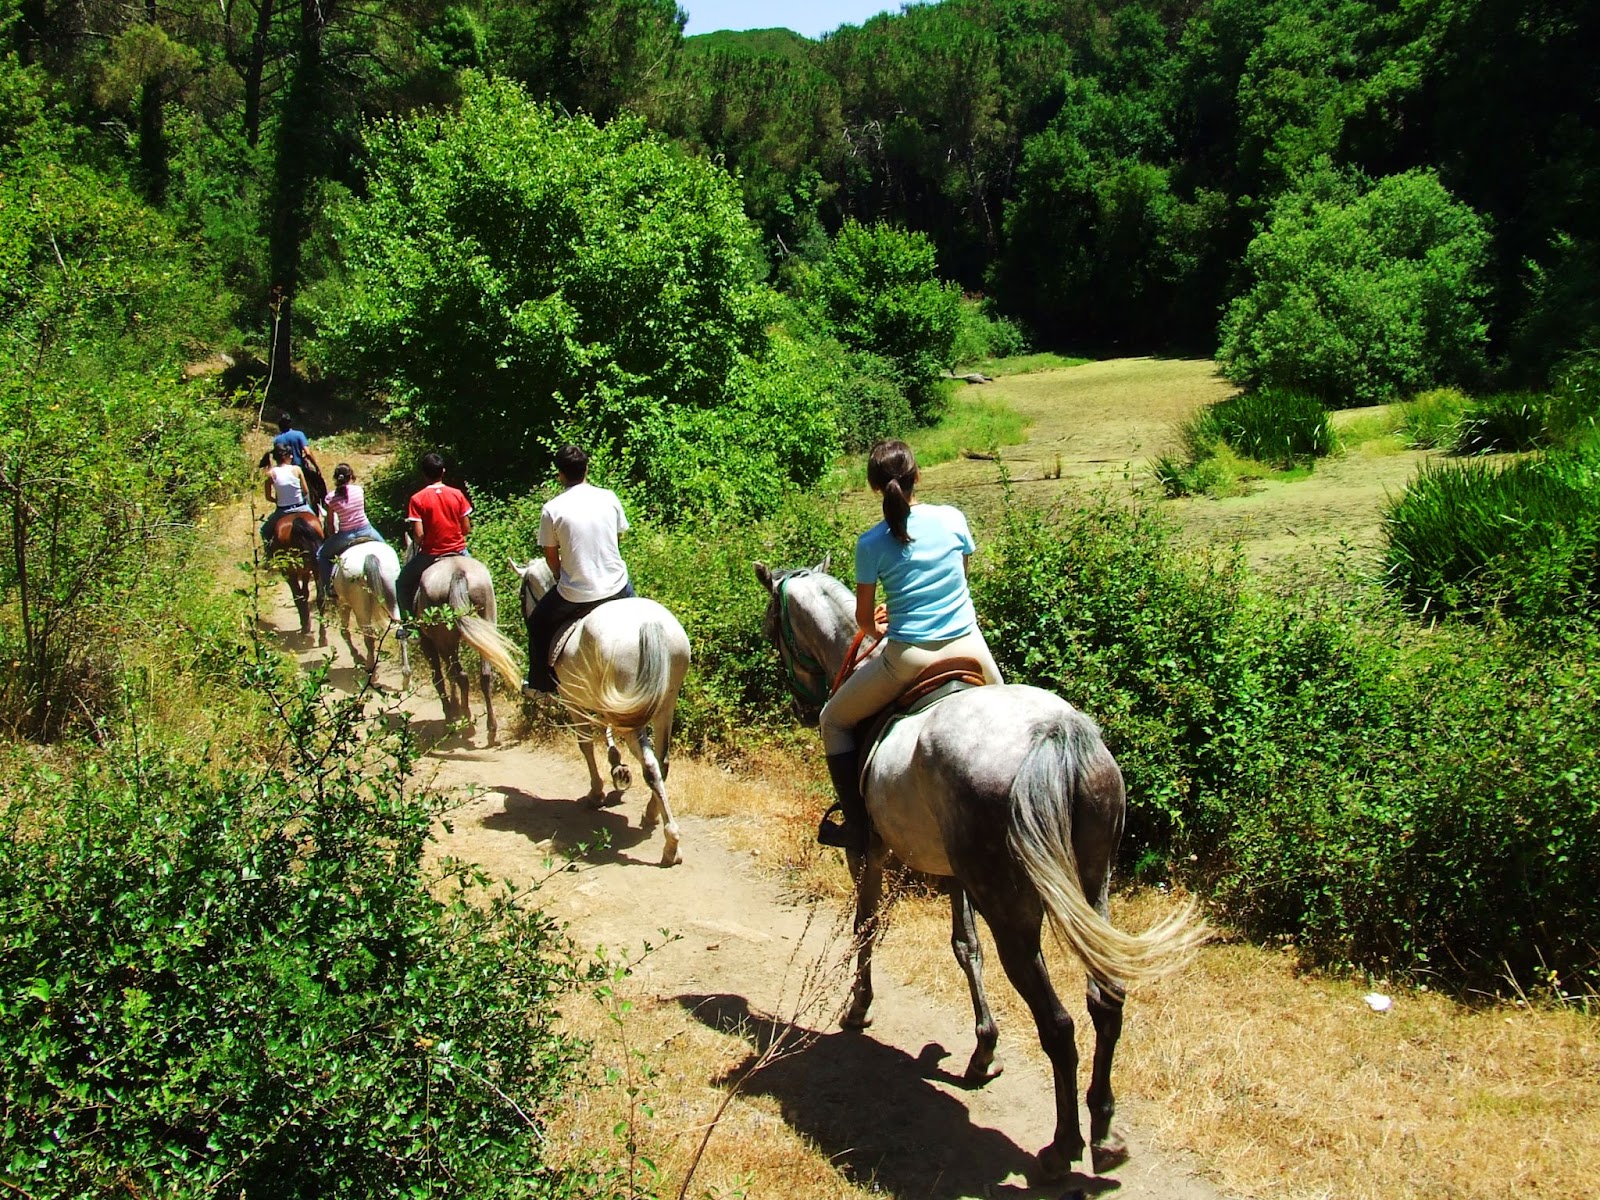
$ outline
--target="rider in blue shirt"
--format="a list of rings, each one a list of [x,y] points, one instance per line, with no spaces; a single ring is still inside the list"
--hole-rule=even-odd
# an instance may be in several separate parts
[[[818,830],[820,843],[851,849],[864,849],[869,824],[860,790],[856,727],[893,701],[913,681],[935,663],[963,658],[977,660],[988,683],[1003,681],[978,625],[967,582],[967,560],[975,547],[964,515],[955,507],[923,504],[912,497],[919,475],[913,453],[904,442],[890,440],[875,444],[868,458],[867,479],[873,490],[882,494],[884,520],[859,536],[856,548],[856,619],[866,635],[885,639],[883,649],[849,676],[821,711],[820,725],[829,771],[838,801]],[[885,626],[876,622],[877,588],[883,585],[889,615]],[[841,824],[830,821],[833,810],[841,813]]]

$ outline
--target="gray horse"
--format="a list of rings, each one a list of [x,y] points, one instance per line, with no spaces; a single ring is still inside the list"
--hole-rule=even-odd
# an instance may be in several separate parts
[[[516,662],[517,648],[497,630],[496,601],[491,573],[483,563],[463,554],[440,559],[429,566],[418,583],[413,612],[417,615],[419,639],[442,703],[446,721],[472,723],[467,679],[458,654],[463,641],[478,653],[481,663],[481,688],[487,715],[488,745],[496,744],[498,728],[493,705],[493,674],[498,672],[511,688],[520,686],[521,672]],[[448,608],[450,620],[427,622],[427,613]],[[445,673],[447,668],[451,687],[447,687]]]
[[[907,867],[951,881],[953,948],[968,980],[975,1013],[977,1044],[965,1072],[968,1082],[979,1085],[1000,1072],[993,1055],[999,1035],[984,992],[974,909],[989,923],[1006,974],[1028,1006],[1055,1075],[1056,1123],[1053,1139],[1037,1156],[1044,1178],[1064,1178],[1085,1151],[1075,1095],[1077,1056],[1073,1022],[1056,997],[1040,948],[1044,919],[1086,967],[1088,1008],[1096,1033],[1088,1096],[1092,1165],[1099,1173],[1127,1159],[1126,1144],[1112,1128],[1114,1101],[1110,1078],[1126,987],[1180,967],[1208,934],[1186,909],[1141,935],[1122,934],[1108,922],[1109,878],[1126,811],[1123,778],[1092,720],[1048,691],[1017,684],[965,690],[898,722],[877,746],[864,775],[864,794],[874,834],[865,853],[848,855],[857,886],[858,967],[844,1027],[864,1028],[872,998],[871,961],[885,860],[890,853]],[[853,594],[822,567],[776,572],[757,562],[754,574],[770,594],[763,630],[779,649],[801,718],[812,725],[856,631]]]

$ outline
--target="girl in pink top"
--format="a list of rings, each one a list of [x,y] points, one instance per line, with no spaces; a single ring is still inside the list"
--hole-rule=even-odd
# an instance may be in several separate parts
[[[339,463],[333,471],[334,487],[328,494],[325,501],[333,531],[318,551],[318,564],[324,587],[330,586],[333,562],[349,547],[363,541],[386,541],[369,521],[365,512],[364,489],[357,483],[353,470],[348,463]]]

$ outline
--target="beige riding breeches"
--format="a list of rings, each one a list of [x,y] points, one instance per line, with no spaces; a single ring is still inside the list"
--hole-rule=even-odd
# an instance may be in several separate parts
[[[976,628],[953,639],[916,644],[887,640],[881,653],[867,660],[844,683],[822,709],[819,722],[825,750],[829,756],[855,749],[855,727],[892,702],[928,667],[942,661],[963,658],[975,659],[981,664],[986,681],[995,684],[1004,682],[981,631]]]

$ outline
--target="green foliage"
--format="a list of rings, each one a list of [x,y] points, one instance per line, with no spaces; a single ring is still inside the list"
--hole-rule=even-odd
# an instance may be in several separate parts
[[[879,356],[892,362],[916,422],[927,424],[938,418],[943,396],[935,381],[952,362],[961,304],[959,289],[936,278],[934,247],[923,235],[884,224],[868,226],[849,220],[836,236],[830,257],[807,273],[802,282],[802,294],[829,333],[852,350]]]
[[[181,565],[174,543],[203,503],[238,481],[237,427],[221,413],[215,395],[174,381],[185,339],[214,329],[205,277],[169,223],[98,172],[64,161],[49,148],[48,130],[32,129],[34,157],[0,173],[0,531],[0,654],[10,666],[0,679],[0,725],[28,737],[51,741],[75,724],[92,723],[120,703],[115,678],[120,644],[139,640],[141,623],[162,611]]]
[[[332,700],[317,677],[293,683],[260,645],[243,651],[239,686],[277,708],[282,740],[254,765],[209,766],[131,743],[74,771],[41,764],[27,771],[0,812],[0,872],[9,882],[0,917],[0,1034],[5,1040],[6,1129],[0,1172],[12,1187],[38,1198],[129,1191],[208,1197],[222,1190],[285,1196],[420,1195],[459,1189],[476,1196],[570,1195],[562,1175],[544,1165],[541,1129],[583,1049],[555,1028],[555,1004],[587,974],[550,919],[460,864],[424,865],[431,828],[445,804],[405,787],[415,748],[362,712],[366,697]],[[254,752],[217,747],[216,761],[251,763]]]
[[[1472,380],[1482,364],[1486,327],[1481,311],[1489,236],[1482,219],[1450,195],[1431,172],[1418,170],[1391,176],[1361,190],[1336,175],[1321,173],[1275,204],[1267,227],[1251,243],[1243,264],[1250,284],[1230,305],[1221,327],[1218,360],[1230,378],[1249,388],[1272,386],[1305,392],[1334,407],[1381,403],[1398,393]]]
[[[1258,592],[1237,560],[1177,550],[1170,529],[1148,513],[1100,504],[1039,513],[1013,510],[973,588],[987,634],[1008,679],[1049,688],[1097,718],[1127,778],[1131,808],[1123,855],[1137,873],[1181,870],[1212,891],[1224,916],[1259,937],[1288,937],[1313,961],[1352,964],[1380,972],[1419,971],[1461,987],[1547,981],[1550,970],[1576,992],[1600,982],[1600,914],[1591,903],[1588,879],[1600,866],[1600,717],[1593,664],[1600,640],[1578,630],[1572,643],[1538,652],[1500,633],[1457,628],[1410,647],[1402,617],[1313,592],[1274,597]]]
[[[991,301],[963,299],[959,312],[959,321],[951,353],[952,365],[969,364],[1021,355],[1029,349],[1027,337],[1018,325],[998,312]]]
[[[1408,445],[1414,449],[1443,449],[1455,446],[1463,414],[1470,403],[1469,398],[1455,388],[1440,388],[1428,390],[1413,397],[1402,405],[1402,426]]]
[[[1413,611],[1436,618],[1453,613],[1478,617],[1493,613],[1537,619],[1595,613],[1600,597],[1600,449],[1592,447],[1573,452],[1555,452],[1500,468],[1480,461],[1426,466],[1385,512],[1385,581]]]
[[[517,486],[540,476],[554,446],[571,438],[608,454],[659,509],[688,505],[686,516],[748,493],[759,509],[758,478],[771,477],[766,491],[814,481],[832,448],[829,398],[807,389],[804,370],[783,374],[800,352],[771,346],[762,326],[773,305],[753,274],[751,235],[730,180],[710,166],[684,157],[627,119],[599,128],[586,119],[560,119],[509,84],[473,82],[459,113],[376,126],[369,138],[372,167],[367,197],[342,209],[346,275],[322,297],[322,351],[333,365],[384,389],[390,416],[449,453],[464,473],[492,486]]]
[[[1546,398],[1531,392],[1496,393],[1470,403],[1462,412],[1453,448],[1457,454],[1480,454],[1501,451],[1527,451],[1546,444]]]
[[[1242,393],[1208,405],[1183,425],[1182,436],[1194,462],[1210,455],[1219,442],[1248,459],[1286,469],[1304,460],[1327,455],[1333,447],[1333,437],[1326,408],[1316,399],[1295,391],[1270,387]]]

